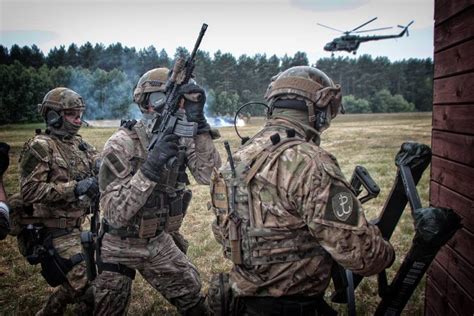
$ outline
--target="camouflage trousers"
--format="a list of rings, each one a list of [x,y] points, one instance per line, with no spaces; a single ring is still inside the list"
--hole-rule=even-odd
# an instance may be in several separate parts
[[[57,287],[55,289],[41,309],[36,315],[63,315],[68,304],[75,304],[75,314],[80,315],[92,315],[93,305],[92,288],[90,288],[90,284],[87,280],[86,273],[86,266],[83,261],[73,267],[66,276],[68,281]],[[72,256],[82,251],[82,247],[80,241],[80,231],[76,229],[70,234],[53,239],[53,245],[61,257],[68,259]]]
[[[201,288],[201,283],[197,269],[177,246],[169,234],[164,232],[148,241],[144,239],[132,238],[123,239],[106,233],[102,239],[101,256],[102,262],[123,264],[129,268],[137,270],[149,284],[159,292],[182,313],[198,304],[202,301]],[[123,315],[127,313],[130,300],[132,281],[129,277],[116,272],[104,271],[97,277],[94,283],[95,306],[94,315]]]

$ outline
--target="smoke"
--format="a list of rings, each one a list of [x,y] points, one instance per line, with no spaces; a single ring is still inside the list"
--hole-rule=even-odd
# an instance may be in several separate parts
[[[123,72],[115,69],[109,72],[99,69],[97,69],[93,72],[87,69],[76,68],[72,70],[69,82],[67,86],[81,95],[86,105],[86,110],[84,116],[85,120],[105,120],[123,118],[127,115],[131,107],[132,84]]]

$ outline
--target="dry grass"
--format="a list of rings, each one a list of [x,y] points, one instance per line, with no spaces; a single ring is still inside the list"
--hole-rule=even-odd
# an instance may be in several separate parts
[[[360,115],[347,115],[338,117],[322,138],[322,147],[336,156],[346,176],[350,177],[352,171],[356,165],[364,165],[382,189],[380,197],[364,205],[367,218],[375,218],[380,211],[392,185],[396,170],[393,159],[404,141],[415,141],[427,144],[431,144],[431,113],[411,113],[406,114]],[[40,276],[38,267],[28,265],[18,252],[14,238],[10,237],[0,243],[0,314],[16,314],[27,315],[34,314],[40,307],[51,290]],[[205,292],[212,273],[228,270],[231,266],[229,262],[223,259],[218,245],[213,239],[210,227],[213,215],[207,211],[208,186],[199,186],[194,182],[190,185],[194,196],[183,226],[181,230],[190,242],[189,257],[199,269]],[[134,283],[132,300],[129,312],[131,315],[176,314],[175,309],[169,304],[139,276]],[[0,127],[0,140],[8,142],[12,147],[12,163],[5,180],[7,190],[11,193],[18,191],[18,159],[23,143],[34,134],[34,129],[42,125],[12,125]],[[389,279],[394,275],[410,246],[413,235],[413,225],[409,212],[405,212],[391,240],[396,250],[397,256],[396,262],[389,272]],[[372,314],[378,301],[375,277],[364,280],[357,291],[357,308],[360,315]],[[86,128],[81,131],[85,138],[100,150],[106,139],[114,132],[115,128]],[[419,287],[405,309],[403,315],[414,315],[423,314],[424,282]],[[222,136],[216,143],[221,155],[225,160],[224,140],[229,140],[233,149],[237,148],[239,141],[232,127],[220,128]],[[418,188],[423,205],[428,205],[429,172],[425,172]],[[251,135],[258,131],[263,123],[262,119],[254,118],[248,126],[238,129],[242,135]],[[343,314],[345,308],[339,308]]]

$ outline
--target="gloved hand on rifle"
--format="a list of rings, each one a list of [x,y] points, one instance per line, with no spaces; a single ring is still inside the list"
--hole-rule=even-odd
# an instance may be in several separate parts
[[[190,122],[194,122],[198,124],[198,128],[197,133],[200,134],[210,131],[210,127],[204,115],[204,106],[206,101],[206,97],[205,92],[200,86],[194,83],[187,83],[180,87],[178,91],[179,95],[183,96],[184,102],[184,106],[187,119]]]
[[[141,167],[141,171],[146,177],[152,181],[159,183],[161,179],[161,173],[167,162],[178,154],[178,143],[179,137],[173,134],[164,136],[161,140],[157,142],[153,149],[149,153],[147,159]]]
[[[75,196],[78,198],[82,196],[86,196],[90,198],[91,199],[93,199],[98,196],[99,192],[99,190],[98,181],[96,177],[90,177],[85,179],[78,181],[74,190]]]

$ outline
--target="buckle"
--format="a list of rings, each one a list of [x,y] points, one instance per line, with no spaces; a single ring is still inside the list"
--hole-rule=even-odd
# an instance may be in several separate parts
[[[60,229],[64,229],[67,228],[67,219],[65,218],[60,218],[59,221],[59,227]]]

